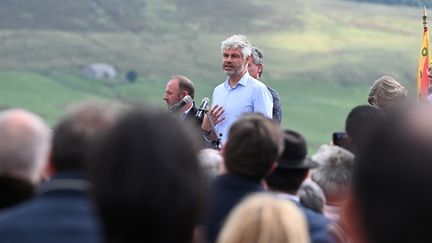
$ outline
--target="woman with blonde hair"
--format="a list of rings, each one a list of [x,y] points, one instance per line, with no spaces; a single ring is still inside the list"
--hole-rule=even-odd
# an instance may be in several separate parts
[[[401,85],[398,81],[389,76],[383,76],[374,82],[374,83],[370,89],[368,97],[368,103],[378,108],[383,111],[387,111],[392,109],[399,105],[407,102],[408,98],[407,92],[406,88]]]
[[[219,236],[217,243],[305,243],[309,242],[309,237],[307,231],[307,224],[303,215],[294,203],[287,200],[282,200],[275,197],[270,194],[260,193],[248,197],[237,206],[230,214]]]

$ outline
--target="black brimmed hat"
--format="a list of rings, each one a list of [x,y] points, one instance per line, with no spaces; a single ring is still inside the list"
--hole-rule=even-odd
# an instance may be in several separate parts
[[[308,157],[307,156],[307,147],[306,142],[303,136],[295,131],[289,130],[285,130],[284,138],[285,148],[282,155],[278,161],[278,165],[276,170],[293,169],[302,169],[313,168],[318,167],[319,164]]]

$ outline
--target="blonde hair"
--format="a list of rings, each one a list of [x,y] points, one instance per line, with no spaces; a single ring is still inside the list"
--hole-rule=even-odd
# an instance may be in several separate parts
[[[389,76],[383,76],[374,82],[374,83],[370,89],[368,97],[368,102],[369,104],[378,106],[378,108],[383,109],[388,106],[404,102],[407,100],[407,92],[406,88],[401,85],[398,81]]]
[[[309,238],[308,234],[306,221],[303,215],[296,205],[291,201],[279,199],[269,194],[260,193],[250,196],[240,203],[230,214],[219,236],[217,243],[305,243],[309,242]]]

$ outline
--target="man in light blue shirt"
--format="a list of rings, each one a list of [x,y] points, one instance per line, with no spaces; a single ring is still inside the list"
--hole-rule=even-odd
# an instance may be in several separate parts
[[[261,113],[268,118],[272,118],[273,103],[271,94],[263,83],[255,79],[249,75],[247,68],[250,58],[252,46],[244,35],[233,35],[222,42],[222,67],[226,75],[228,76],[225,82],[217,86],[214,90],[212,100],[212,109],[209,113],[216,125],[216,129],[221,139],[222,144],[227,140],[229,128],[242,114],[253,112]],[[202,128],[205,132],[210,133],[210,126],[205,118]],[[213,133],[213,138],[216,136]]]

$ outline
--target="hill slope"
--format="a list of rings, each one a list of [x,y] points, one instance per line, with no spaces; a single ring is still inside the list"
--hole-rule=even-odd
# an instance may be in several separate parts
[[[222,0],[217,1],[209,0],[81,0],[67,1],[45,0],[32,1],[18,0],[3,0],[0,11],[0,105],[25,107],[40,113],[52,123],[56,121],[67,103],[88,98],[106,99],[114,97],[143,100],[160,107],[164,106],[161,98],[166,81],[172,74],[183,74],[189,77],[196,83],[198,100],[205,96],[211,97],[212,88],[225,79],[220,67],[220,41],[234,33],[245,33],[253,44],[264,50],[265,66],[263,80],[280,92],[284,113],[283,126],[304,132],[314,148],[330,140],[331,131],[342,130],[345,116],[354,105],[365,103],[369,85],[381,75],[390,75],[401,81],[413,92],[415,85],[417,62],[422,34],[421,9],[415,8],[335,0],[296,0],[278,1],[240,0],[236,1]],[[79,67],[92,62],[104,62],[111,63],[118,67],[122,76],[130,69],[136,70],[140,77],[137,83],[110,85],[94,80],[82,80],[79,75]]]

